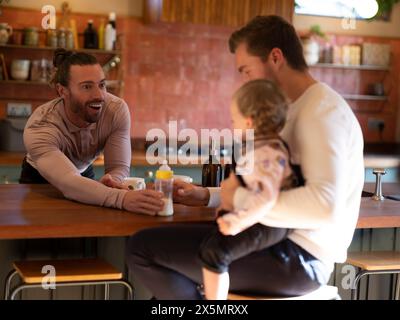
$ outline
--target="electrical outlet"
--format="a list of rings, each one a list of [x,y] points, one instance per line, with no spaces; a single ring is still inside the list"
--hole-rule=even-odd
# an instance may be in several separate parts
[[[28,117],[31,115],[32,111],[32,105],[28,103],[13,103],[13,102],[7,104],[7,116],[12,117]]]
[[[369,118],[368,121],[368,129],[371,131],[382,131],[384,128],[385,124],[384,120],[380,119],[373,118]]]

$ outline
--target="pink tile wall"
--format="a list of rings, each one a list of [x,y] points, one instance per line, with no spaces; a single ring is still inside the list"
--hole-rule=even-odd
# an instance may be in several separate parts
[[[149,129],[156,127],[166,130],[168,120],[177,120],[180,128],[192,128],[198,131],[202,128],[223,128],[230,127],[229,104],[231,95],[240,83],[234,64],[233,56],[229,53],[227,41],[233,29],[203,26],[176,24],[168,24],[144,25],[137,21],[130,19],[124,21],[123,31],[125,35],[125,82],[124,97],[132,109],[132,136],[137,137],[144,137]]]

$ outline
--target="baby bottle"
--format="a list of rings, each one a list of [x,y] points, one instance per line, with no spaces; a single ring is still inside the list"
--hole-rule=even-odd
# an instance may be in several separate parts
[[[164,216],[168,216],[173,215],[173,172],[167,164],[167,160],[164,160],[161,167],[156,172],[155,186],[155,190],[163,193],[163,198],[164,206],[162,210],[157,215]]]

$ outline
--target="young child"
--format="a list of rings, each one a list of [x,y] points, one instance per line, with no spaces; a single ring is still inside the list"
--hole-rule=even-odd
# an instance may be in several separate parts
[[[228,267],[232,262],[253,252],[261,250],[274,245],[283,240],[287,237],[289,230],[269,227],[258,223],[259,219],[273,207],[277,199],[280,190],[297,186],[297,180],[291,168],[289,152],[279,134],[285,124],[288,105],[286,99],[276,85],[266,80],[254,80],[243,85],[233,96],[231,107],[232,122],[234,129],[254,129],[254,150],[245,155],[243,161],[238,161],[236,172],[241,178],[231,174],[230,179],[238,179],[244,187],[240,188],[240,193],[236,192],[234,196],[234,210],[221,216],[217,220],[218,228],[204,240],[199,251],[199,257],[202,263],[205,295],[207,299],[214,300],[227,299],[229,288],[229,280]]]

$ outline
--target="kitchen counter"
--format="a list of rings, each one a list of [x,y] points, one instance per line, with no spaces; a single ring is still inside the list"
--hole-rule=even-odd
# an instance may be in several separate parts
[[[394,143],[371,143],[365,145],[364,150],[364,163],[366,168],[395,168],[400,167],[400,144]]]
[[[20,166],[25,155],[25,153],[12,152],[8,152],[0,151],[0,166]],[[132,157],[131,166],[152,166],[153,164],[149,163],[146,159],[146,153],[143,151],[136,151],[132,153]],[[201,164],[189,164],[185,165],[179,163],[175,165],[172,165],[172,167],[201,167]],[[101,155],[94,163],[94,166],[104,166],[104,159]],[[160,164],[155,164],[157,166]]]
[[[377,155],[379,154],[367,154],[364,158],[364,164],[366,168],[395,168],[400,167],[400,156],[385,154]],[[25,155],[24,153],[8,152],[0,151],[0,166],[19,166],[22,162]],[[146,154],[143,150],[132,152],[132,159],[131,164],[134,168],[134,166],[149,166],[153,165],[146,160]],[[171,166],[176,167],[201,167],[201,164],[191,164],[185,165],[180,163]],[[104,157],[99,157],[94,164],[96,166],[104,166]]]

